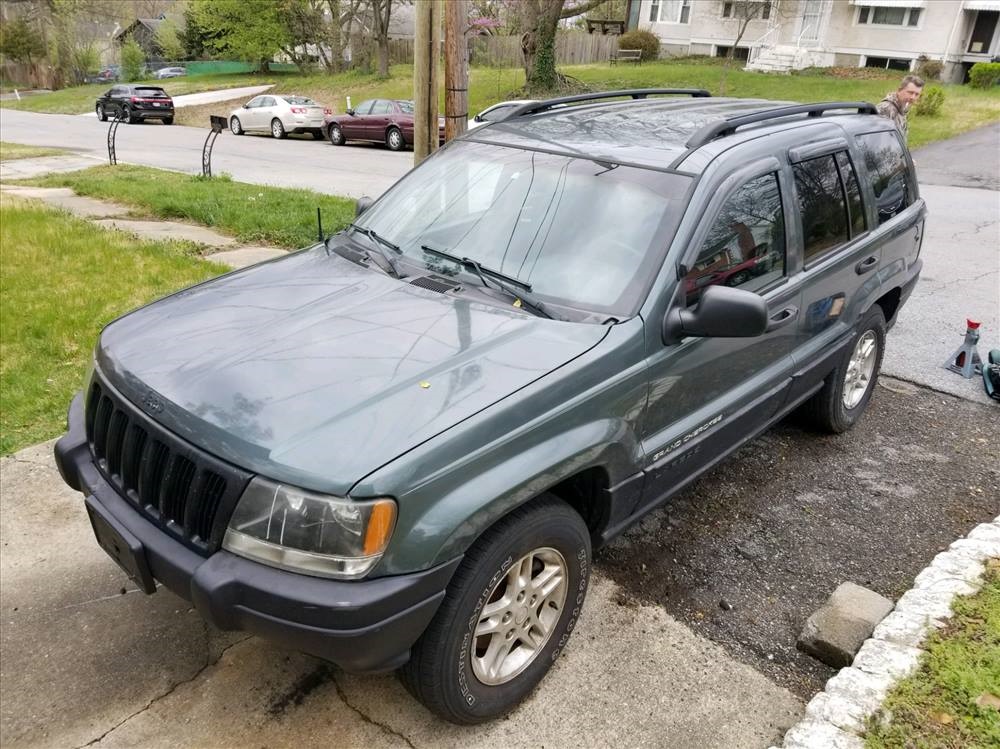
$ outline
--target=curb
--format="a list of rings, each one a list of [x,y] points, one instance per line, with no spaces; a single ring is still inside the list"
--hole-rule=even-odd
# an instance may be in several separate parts
[[[880,622],[854,658],[853,664],[840,670],[807,705],[804,718],[785,733],[782,749],[864,749],[864,721],[878,709],[892,687],[915,670],[924,651],[920,646],[929,632],[942,626],[951,615],[951,603],[956,596],[972,594],[980,588],[987,559],[1000,557],[1000,516],[991,522],[978,525],[964,538],[952,543],[948,550],[937,555],[928,567],[916,576],[913,587],[899,599],[893,611]]]

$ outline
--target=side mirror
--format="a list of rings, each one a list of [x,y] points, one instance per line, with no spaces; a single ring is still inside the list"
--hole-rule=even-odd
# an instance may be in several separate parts
[[[355,111],[353,108],[349,108],[346,110],[346,114],[350,116],[355,116]]]
[[[478,123],[483,121],[483,117],[479,114],[478,114],[474,116],[473,120]]]
[[[243,110],[244,109],[249,109],[249,103],[242,105]]]
[[[671,345],[686,337],[754,337],[764,334],[768,325],[768,312],[766,303],[761,296],[746,290],[724,286],[709,286],[703,293],[697,305],[692,309],[675,306],[664,317],[661,333],[663,342],[667,345]]]
[[[374,203],[373,199],[367,196],[363,196],[357,199],[355,216],[358,217]]]

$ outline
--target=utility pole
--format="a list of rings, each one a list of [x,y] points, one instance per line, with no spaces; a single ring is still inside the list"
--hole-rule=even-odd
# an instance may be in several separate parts
[[[440,51],[440,18],[441,12],[439,0],[415,0],[414,92],[414,165],[418,164],[438,147],[439,138],[438,111],[438,62]]]
[[[448,0],[445,4],[445,137],[447,142],[466,132],[468,123],[468,48],[466,38],[466,27],[468,23],[468,7],[467,0]]]

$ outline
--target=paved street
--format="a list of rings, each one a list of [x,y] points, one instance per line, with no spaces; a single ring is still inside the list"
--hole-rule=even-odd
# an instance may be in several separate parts
[[[923,252],[925,275],[888,340],[884,378],[867,417],[852,433],[820,437],[785,423],[754,441],[598,555],[586,610],[564,656],[531,699],[507,719],[474,728],[457,728],[437,721],[408,697],[393,677],[352,677],[301,654],[283,651],[261,640],[209,629],[185,602],[162,590],[150,599],[135,590],[93,540],[81,499],[57,478],[48,443],[2,459],[0,591],[0,745],[7,746],[302,746],[330,740],[342,747],[533,747],[538,746],[767,747],[800,717],[804,703],[832,672],[794,650],[794,638],[806,616],[842,581],[852,580],[895,598],[939,549],[998,512],[1000,449],[994,437],[998,408],[984,399],[981,384],[947,372],[939,365],[961,341],[966,315],[983,319],[982,351],[999,346],[1000,167],[995,164],[1000,125],[916,153],[923,193],[931,211]],[[376,195],[410,167],[411,154],[226,135],[219,139],[215,168],[239,180],[308,187],[330,193]],[[4,141],[73,147],[101,157],[106,127],[81,117],[0,111],[0,136]],[[149,125],[121,128],[120,159],[197,172],[204,130]]]
[[[325,193],[355,197],[380,195],[412,166],[412,152],[392,152],[379,145],[355,145],[337,148],[324,141],[314,141],[307,137],[278,141],[262,136],[234,136],[227,131],[218,137],[213,153],[212,168],[215,174],[229,173],[234,180],[285,187],[307,188]],[[197,128],[146,123],[119,126],[116,141],[117,161],[194,173],[201,173],[201,153],[209,128]],[[0,140],[14,143],[71,148],[106,162],[108,124],[82,116],[45,114],[3,109],[0,113]]]

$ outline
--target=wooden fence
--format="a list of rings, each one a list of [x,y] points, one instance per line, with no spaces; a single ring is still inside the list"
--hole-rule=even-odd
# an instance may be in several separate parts
[[[613,35],[588,34],[583,32],[562,32],[556,36],[556,60],[558,65],[573,65],[609,61],[618,46],[618,37]],[[470,64],[479,66],[502,67],[518,67],[522,65],[521,36],[478,36],[469,38]],[[408,64],[413,62],[414,39],[391,39],[389,45],[391,64]]]

